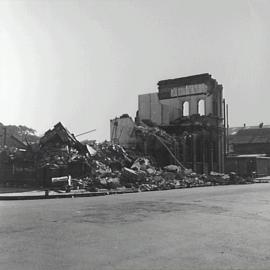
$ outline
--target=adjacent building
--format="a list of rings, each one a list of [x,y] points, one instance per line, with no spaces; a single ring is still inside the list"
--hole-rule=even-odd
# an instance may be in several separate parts
[[[257,126],[248,126],[229,128],[229,139],[230,153],[233,154],[266,154],[270,156],[270,125],[265,125],[261,124]]]
[[[245,176],[249,176],[255,173],[259,176],[270,175],[270,126],[262,123],[257,126],[249,126],[235,127],[229,128],[228,144],[229,148],[229,153],[226,158],[226,172],[234,171],[241,175]]]

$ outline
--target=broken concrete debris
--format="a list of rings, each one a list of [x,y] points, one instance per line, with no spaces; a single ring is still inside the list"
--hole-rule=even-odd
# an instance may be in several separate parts
[[[140,126],[136,127],[137,136],[143,136],[145,140],[153,137],[158,140],[170,155],[173,163],[163,166],[155,156],[150,153],[146,154],[137,148],[125,148],[117,144],[106,141],[101,143],[92,142],[91,144],[83,144],[59,122],[52,130],[47,131],[38,144],[22,152],[14,153],[6,153],[6,162],[14,165],[23,159],[28,165],[36,180],[36,185],[42,186],[47,188],[64,189],[68,192],[72,189],[83,189],[89,191],[124,189],[144,191],[162,190],[212,185],[237,184],[242,184],[251,182],[252,181],[241,178],[235,174],[227,175],[213,172],[208,175],[195,173],[190,169],[186,169],[177,159],[173,154],[172,150],[174,142],[174,138],[170,135],[156,127]],[[21,180],[18,173],[17,183]]]

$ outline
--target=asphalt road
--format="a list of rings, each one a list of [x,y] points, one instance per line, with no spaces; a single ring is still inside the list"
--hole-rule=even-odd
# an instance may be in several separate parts
[[[181,269],[270,269],[270,184],[257,184],[255,185],[209,187],[133,194],[113,195],[102,197],[24,201],[0,201],[0,270],[7,270],[39,270],[60,269],[71,270],[112,269],[135,270],[166,269],[176,270]]]

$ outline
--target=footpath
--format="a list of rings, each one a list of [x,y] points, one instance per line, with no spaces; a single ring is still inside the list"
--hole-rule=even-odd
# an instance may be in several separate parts
[[[47,199],[66,198],[85,197],[102,196],[116,194],[131,193],[138,192],[138,190],[136,189],[124,189],[108,190],[104,190],[100,189],[99,191],[95,192],[91,192],[83,190],[73,190],[67,193],[64,191],[41,190],[15,191],[13,193],[11,189],[7,190],[0,188],[0,200],[28,200]]]

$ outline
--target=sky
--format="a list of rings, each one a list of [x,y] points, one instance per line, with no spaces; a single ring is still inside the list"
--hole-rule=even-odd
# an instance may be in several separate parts
[[[125,113],[134,117],[138,106],[138,94],[157,92],[157,81],[203,73],[210,73],[224,87],[224,95],[229,106],[229,126],[256,125],[260,123],[270,124],[270,78],[269,74],[270,66],[270,1],[266,0],[165,0],[137,0],[133,1],[113,0],[33,0],[0,0],[0,122],[7,124],[25,125],[35,129],[40,135],[60,121],[75,135],[96,128],[96,131],[86,135],[81,139],[109,139],[110,120]]]

